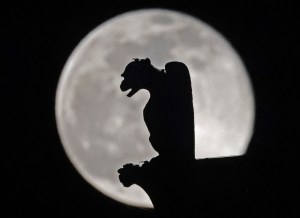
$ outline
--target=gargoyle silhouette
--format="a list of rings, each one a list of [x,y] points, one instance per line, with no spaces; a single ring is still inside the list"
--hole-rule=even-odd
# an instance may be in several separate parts
[[[185,64],[178,62],[170,62],[165,65],[165,70],[159,70],[152,66],[149,58],[144,59],[136,59],[127,65],[124,72],[121,76],[124,77],[120,87],[122,91],[132,90],[128,93],[129,98],[141,89],[149,90],[150,98],[143,111],[144,119],[150,134],[149,140],[154,149],[159,153],[159,158],[164,160],[177,161],[186,160],[194,160],[195,153],[194,150],[194,118],[192,92],[191,82],[188,69]]]

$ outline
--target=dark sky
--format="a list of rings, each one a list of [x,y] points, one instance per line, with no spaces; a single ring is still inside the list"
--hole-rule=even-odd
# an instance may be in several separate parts
[[[4,159],[5,181],[7,193],[5,197],[11,208],[10,212],[19,216],[26,214],[41,216],[45,214],[62,215],[80,215],[108,217],[115,217],[121,214],[132,217],[145,217],[148,213],[127,207],[106,198],[85,182],[69,162],[62,147],[56,128],[54,109],[55,92],[61,71],[69,55],[83,37],[102,22],[125,11],[152,7],[178,10],[197,17],[216,28],[230,41],[242,58],[250,74],[256,98],[256,116],[255,131],[248,151],[249,155],[274,155],[279,157],[285,157],[299,153],[297,138],[297,105],[299,98],[296,88],[299,87],[299,67],[297,59],[299,50],[299,25],[296,7],[287,3],[258,4],[253,3],[226,4],[211,0],[209,4],[196,1],[141,1],[131,2],[110,0],[106,4],[101,1],[94,5],[86,3],[74,4],[13,4],[2,9],[1,50],[4,56],[1,84],[1,94],[5,104],[2,104],[5,130],[3,147],[8,147],[8,152],[3,152]]]

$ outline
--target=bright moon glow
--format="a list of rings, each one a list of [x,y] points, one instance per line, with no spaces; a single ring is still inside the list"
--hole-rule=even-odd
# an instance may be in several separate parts
[[[162,68],[169,61],[181,61],[187,65],[191,75],[195,116],[196,158],[201,158],[240,155],[246,151],[249,140],[252,134],[254,118],[254,100],[249,78],[242,62],[237,54],[231,46],[216,30],[199,20],[191,16],[173,11],[157,9],[135,11],[123,14],[107,21],[99,26],[85,37],[76,48],[68,60],[63,70],[58,86],[56,100],[56,116],[59,133],[65,150],[72,163],[84,178],[98,190],[114,199],[130,205],[146,207],[152,206],[149,198],[145,192],[135,185],[125,189],[119,181],[117,170],[127,163],[138,163],[144,160],[148,160],[157,155],[148,141],[149,133],[143,120],[142,111],[149,97],[147,91],[141,91],[130,99],[118,88],[122,80],[120,75],[132,58],[149,58],[155,67]]]

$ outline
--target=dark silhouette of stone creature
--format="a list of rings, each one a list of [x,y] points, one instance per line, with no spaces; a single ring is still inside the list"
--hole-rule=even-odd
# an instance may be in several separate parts
[[[185,161],[194,160],[195,153],[194,150],[194,119],[193,104],[191,82],[188,68],[182,62],[170,62],[165,65],[165,70],[159,70],[151,65],[150,59],[146,58],[141,60],[137,59],[127,65],[124,72],[121,76],[124,77],[120,87],[123,92],[131,89],[127,96],[131,97],[142,88],[148,90],[150,94],[150,98],[143,111],[144,119],[150,134],[149,140],[154,149],[159,153],[159,159],[174,161]]]

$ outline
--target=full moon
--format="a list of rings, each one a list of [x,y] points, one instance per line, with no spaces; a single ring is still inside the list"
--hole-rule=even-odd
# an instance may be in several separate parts
[[[149,98],[148,92],[142,90],[131,98],[126,97],[126,93],[121,92],[119,87],[122,80],[121,75],[128,63],[134,58],[150,58],[152,64],[159,69],[163,69],[166,63],[172,61],[179,61],[185,63],[189,69],[192,83],[195,118],[195,151],[197,159],[216,157],[241,155],[245,153],[252,134],[254,121],[254,99],[251,84],[246,70],[240,58],[228,41],[218,32],[207,24],[189,15],[174,11],[159,9],[150,9],[128,12],[115,17],[100,25],[89,33],[78,45],[69,58],[62,72],[57,89],[56,100],[56,117],[59,134],[64,148],[69,159],[85,180],[102,193],[116,200],[132,206],[147,207],[152,207],[152,203],[146,193],[139,187],[135,185],[125,189],[119,181],[117,170],[127,163],[139,164],[141,161],[148,160],[158,155],[153,149],[148,139],[149,133],[143,120],[142,110]]]

